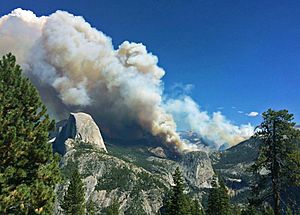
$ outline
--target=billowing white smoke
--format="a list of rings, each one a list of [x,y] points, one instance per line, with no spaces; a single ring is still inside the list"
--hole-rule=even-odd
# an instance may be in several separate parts
[[[18,61],[22,66],[25,73],[36,85],[51,111],[57,114],[66,111],[86,111],[92,114],[108,134],[134,136],[147,132],[158,138],[166,144],[180,151],[188,148],[180,139],[176,131],[176,125],[171,114],[191,111],[183,106],[178,110],[171,110],[178,103],[184,104],[188,100],[169,100],[166,105],[170,114],[166,112],[162,99],[163,88],[161,79],[165,73],[163,69],[157,66],[158,58],[147,51],[143,44],[131,43],[126,41],[121,44],[117,50],[114,49],[110,38],[90,26],[82,17],[74,16],[66,12],[58,11],[49,16],[37,17],[30,11],[16,9],[10,14],[0,18],[0,55],[10,52],[16,55]],[[250,136],[243,134],[243,129],[236,127],[224,120],[220,113],[216,113],[212,119],[207,116],[198,118],[201,122],[190,122],[191,128],[198,130],[201,135],[210,140],[217,143],[224,142],[234,144]],[[199,112],[201,117],[204,114]]]
[[[214,148],[219,148],[225,144],[234,145],[250,137],[253,133],[253,128],[250,124],[246,125],[236,126],[230,123],[220,112],[214,112],[211,118],[206,111],[200,111],[200,109],[193,99],[188,96],[184,96],[179,99],[169,99],[165,105],[165,109],[169,112],[174,116],[176,122],[180,123],[185,129],[189,129],[200,134],[203,139],[210,142],[216,147]]]

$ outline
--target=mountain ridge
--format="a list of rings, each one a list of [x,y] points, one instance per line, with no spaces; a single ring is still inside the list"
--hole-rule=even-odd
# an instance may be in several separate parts
[[[188,185],[188,191],[194,198],[201,199],[202,196],[211,185],[214,172],[211,161],[207,153],[202,151],[184,153],[179,157],[169,156],[171,152],[165,147],[152,145],[146,139],[129,144],[123,145],[113,139],[105,140],[107,151],[95,146],[98,145],[84,142],[87,138],[78,138],[78,135],[66,135],[67,122],[61,129],[57,129],[57,138],[54,145],[71,145],[64,151],[60,151],[62,156],[61,166],[65,182],[57,188],[58,200],[56,206],[56,213],[61,215],[61,209],[59,203],[63,197],[63,193],[68,188],[70,174],[73,169],[78,167],[80,174],[82,175],[85,186],[85,198],[86,202],[95,202],[97,211],[101,214],[104,209],[116,201],[120,204],[120,214],[155,214],[162,205],[164,196],[173,184],[172,175],[176,168],[179,167],[183,174],[185,180]],[[160,151],[159,156],[153,152],[153,148]],[[58,138],[61,136],[66,136],[69,138]],[[143,141],[148,144],[142,145]],[[86,124],[81,124],[81,126],[86,126]],[[162,152],[165,156],[161,156]]]

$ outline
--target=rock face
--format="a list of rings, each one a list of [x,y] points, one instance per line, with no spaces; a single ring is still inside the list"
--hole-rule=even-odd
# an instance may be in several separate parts
[[[124,160],[108,153],[90,148],[86,148],[86,144],[82,143],[74,146],[74,150],[70,150],[63,156],[62,163],[62,170],[64,177],[69,178],[74,168],[78,168],[84,182],[85,194],[85,199],[86,203],[94,202],[96,214],[105,214],[105,209],[116,201],[120,204],[119,210],[120,214],[154,214],[158,211],[162,204],[163,199],[163,195],[166,189],[165,181],[158,175],[153,174],[141,167],[130,162]],[[59,186],[57,193],[58,199],[63,199],[63,191],[67,189],[69,183],[67,180],[66,183]],[[55,214],[63,214],[59,205],[59,201],[57,201]]]
[[[91,116],[85,113],[71,113],[68,120],[65,120],[58,123],[57,133],[56,138],[54,144],[54,150],[60,153],[60,154],[64,154],[68,151],[73,148],[76,142],[83,142],[90,145],[95,148],[107,152],[103,139],[101,135],[100,130],[94,121]]]
[[[151,153],[155,156],[162,158],[166,158],[167,157],[165,153],[163,148],[161,147],[156,147],[154,148],[150,148],[149,151]]]
[[[85,198],[87,203],[92,202],[95,204],[95,208],[96,214],[105,214],[104,209],[117,201],[120,206],[119,211],[121,215],[126,214],[145,214],[149,215],[156,214],[162,205],[164,196],[173,184],[172,175],[178,166],[181,170],[187,185],[189,185],[189,191],[193,197],[200,200],[203,192],[206,188],[210,187],[210,183],[214,174],[210,160],[205,152],[194,152],[185,154],[181,159],[175,160],[153,156],[146,147],[131,147],[113,146],[109,144],[110,148],[108,153],[87,147],[84,143],[74,145],[74,150],[69,151],[63,156],[62,165],[62,170],[66,178],[69,178],[73,168],[78,168],[81,175],[82,175],[85,186]],[[65,184],[61,185],[58,191],[58,198],[62,199],[63,193],[62,191],[67,189],[68,181]],[[56,205],[56,210],[55,214],[61,214],[59,205]]]
[[[220,152],[212,153],[211,157],[213,164],[214,169],[221,175],[232,196],[232,201],[238,203],[246,203],[251,191],[249,190],[252,179],[253,181],[252,175],[250,170],[249,172],[250,167],[258,156],[259,146],[261,142],[254,139],[249,139],[238,144],[224,151]]]
[[[177,167],[179,167],[191,194],[194,198],[201,199],[202,194],[210,185],[214,172],[208,155],[204,152],[190,152],[176,158],[169,158],[165,148],[161,147],[149,147],[141,142],[130,145],[130,142],[119,142],[119,140],[109,140],[107,145],[109,148],[108,153],[103,142],[100,131],[90,115],[83,113],[71,113],[69,119],[57,124],[56,137],[54,144],[54,149],[63,155],[61,163],[61,167],[64,178],[69,179],[74,168],[78,168],[84,182],[85,194],[85,200],[87,204],[94,203],[96,214],[105,214],[105,208],[116,202],[120,204],[119,211],[121,215],[148,215],[157,214],[163,203],[163,198],[173,184],[172,175]],[[59,203],[68,187],[69,181],[67,180],[57,188],[57,196],[58,198],[55,209],[55,214],[63,214],[60,207]]]
[[[211,186],[212,179],[214,175],[214,172],[212,166],[211,161],[207,153],[205,152],[199,151],[195,151],[197,152],[190,152],[184,155],[181,162],[181,167],[182,165],[184,175],[189,184],[197,187],[198,188],[210,188]]]

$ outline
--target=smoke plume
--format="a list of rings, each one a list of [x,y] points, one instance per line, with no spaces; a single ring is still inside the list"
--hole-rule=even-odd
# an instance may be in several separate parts
[[[92,27],[81,17],[62,11],[58,11],[48,16],[38,17],[30,11],[18,9],[0,18],[0,55],[10,52],[16,55],[18,63],[22,66],[24,72],[38,88],[43,99],[52,113],[60,117],[71,111],[84,111],[93,115],[97,122],[106,133],[112,136],[119,136],[136,137],[148,133],[174,149],[181,151],[190,148],[182,142],[176,130],[176,124],[172,116],[184,113],[192,116],[185,118],[189,123],[191,129],[197,130],[199,134],[217,144],[226,143],[235,144],[244,139],[249,137],[249,133],[244,133],[244,127],[233,126],[218,112],[211,118],[206,114],[200,112],[198,107],[191,98],[163,101],[163,85],[162,81],[165,71],[157,65],[158,61],[157,57],[148,52],[143,44],[125,41],[115,50],[109,37]],[[191,102],[195,106],[191,109],[184,104]],[[198,115],[193,119],[191,111],[196,111]],[[176,110],[177,105],[181,107]]]
[[[200,134],[204,140],[209,142],[212,147],[219,149],[219,148],[227,145],[232,146],[248,138],[253,135],[253,128],[250,124],[238,126],[234,125],[223,116],[220,112],[214,112],[211,118],[207,112],[199,110],[201,109],[194,100],[188,96],[183,96],[178,99],[169,99],[165,105],[165,109],[174,116],[175,121],[181,124],[184,129],[188,129]]]

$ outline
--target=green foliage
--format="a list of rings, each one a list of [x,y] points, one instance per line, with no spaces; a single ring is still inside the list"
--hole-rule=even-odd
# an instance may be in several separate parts
[[[257,158],[258,152],[258,146],[261,142],[253,138],[250,139],[245,141],[228,149],[227,150],[222,152],[218,152],[220,155],[220,160],[215,166],[217,169],[229,167],[238,163],[240,163],[251,162]]]
[[[235,205],[234,204],[231,208],[231,214],[237,215],[241,215],[241,211],[242,212],[239,206]]]
[[[99,181],[96,186],[96,190],[104,190],[111,191],[115,189],[119,189],[119,191],[131,191],[130,195],[134,195],[135,192],[139,192],[143,190],[146,191],[154,188],[158,188],[165,189],[165,187],[163,183],[159,181],[156,177],[149,174],[145,172],[141,172],[137,174],[136,173],[136,178],[134,172],[125,166],[121,166],[123,167],[113,167],[107,172],[103,175]]]
[[[86,210],[88,215],[95,215],[95,204],[91,199],[87,204]]]
[[[142,206],[143,202],[143,199],[142,199],[137,196],[135,196],[131,203],[129,208],[124,212],[124,215],[147,215],[147,214],[144,210]]]
[[[130,206],[125,212],[125,214],[132,215],[141,215],[146,214],[142,206],[144,203],[143,195],[143,191],[148,191],[152,189],[156,189],[161,188],[165,189],[165,186],[154,176],[148,173],[144,172],[141,172],[136,175],[137,176],[137,180],[133,182],[132,180],[133,188],[130,193],[130,198],[132,198],[132,200]],[[151,193],[148,194],[152,195],[153,199],[156,198],[155,194]]]
[[[61,171],[63,178],[64,181],[71,178],[73,173],[78,166],[77,162],[70,160],[69,160],[66,165],[63,166],[61,170]]]
[[[270,206],[268,206],[264,208],[264,210],[263,214],[266,215],[274,215],[274,211],[272,207]]]
[[[230,215],[231,213],[231,207],[229,203],[229,198],[227,192],[227,190],[222,180],[220,178],[219,181],[219,186],[218,186],[216,177],[214,177],[212,184],[212,188],[209,193],[208,199],[207,214],[210,215]]]
[[[85,200],[84,196],[85,194],[83,186],[83,181],[82,183],[80,172],[79,174],[78,168],[75,168],[70,179],[70,183],[68,187],[67,191],[64,196],[63,200],[61,204],[61,208],[63,209],[65,214],[70,215],[81,215],[85,214]]]
[[[259,205],[267,201],[271,201],[274,206],[274,213],[278,215],[282,212],[281,199],[281,195],[289,186],[299,186],[300,182],[300,153],[299,144],[300,132],[294,128],[295,124],[293,121],[293,115],[286,110],[275,111],[270,109],[263,113],[263,121],[258,128],[254,136],[263,142],[260,149],[259,155],[254,165],[252,166],[253,172],[256,177],[256,182],[252,185],[253,197],[250,203],[255,206]],[[264,175],[260,173],[264,171]],[[272,199],[268,199],[271,195]]]
[[[190,202],[190,211],[191,215],[204,215],[204,212],[200,206],[198,201],[197,200],[193,200],[191,201]]]
[[[164,215],[201,215],[204,213],[203,212],[200,208],[198,201],[193,201],[189,198],[187,194],[184,193],[185,187],[184,181],[180,171],[178,167],[177,167],[174,174],[173,175],[174,186],[173,186],[171,191],[166,195],[166,200],[165,198],[164,204],[161,210],[161,214]]]
[[[213,161],[213,166],[215,170],[221,174],[224,179],[233,178],[242,180],[239,182],[232,181],[230,180],[226,180],[226,186],[234,190],[240,189],[243,192],[236,192],[234,196],[231,197],[230,202],[236,204],[244,204],[248,203],[248,199],[251,194],[250,189],[243,189],[250,186],[252,181],[252,173],[249,167],[256,159],[258,155],[259,149],[261,142],[254,138],[250,138],[250,139],[236,145],[224,151],[220,152],[213,153],[210,157]]]
[[[110,154],[123,160],[129,163],[132,163],[147,170],[151,172],[151,171],[156,170],[152,168],[155,167],[162,166],[164,165],[159,162],[155,161],[148,161],[147,158],[152,155],[144,148],[140,147],[140,145],[134,145],[134,147],[130,146],[132,147],[126,146],[129,144],[127,143],[125,144],[119,144],[117,145],[107,144],[108,152],[109,150]]]
[[[104,211],[104,214],[109,215],[119,215],[119,211],[120,205],[116,200],[114,200],[111,205],[107,207]]]
[[[99,183],[97,184],[95,189],[98,190],[104,190],[111,191],[118,188],[120,189],[120,191],[129,191],[132,185],[131,180],[132,174],[133,174],[131,170],[126,167],[122,167],[120,168],[116,167],[112,167],[109,172],[105,173],[99,181]]]
[[[243,209],[241,215],[261,215],[261,214],[254,206],[250,205],[248,205],[248,206],[244,211]]]
[[[179,169],[180,168],[176,168],[175,172],[173,175],[173,180],[175,185],[172,187],[172,191],[171,194],[166,202],[166,213],[164,214],[171,215],[188,214],[188,201],[187,197],[184,193],[184,189],[185,189],[183,181],[183,178]]]
[[[48,141],[48,135],[54,124],[46,113],[46,108],[42,103],[38,92],[28,79],[23,77],[20,66],[16,64],[16,59],[12,54],[8,54],[0,59],[0,158],[0,214],[52,214],[55,198],[54,190],[56,185],[60,180],[60,173],[58,165],[58,157],[53,155],[52,150],[52,146]]]
[[[144,172],[141,172],[137,174],[138,180],[136,187],[140,190],[144,190],[145,191],[155,188],[159,188],[166,189],[165,185],[154,176],[148,173]]]
[[[286,213],[288,215],[293,215],[293,213],[292,209],[288,207]]]

